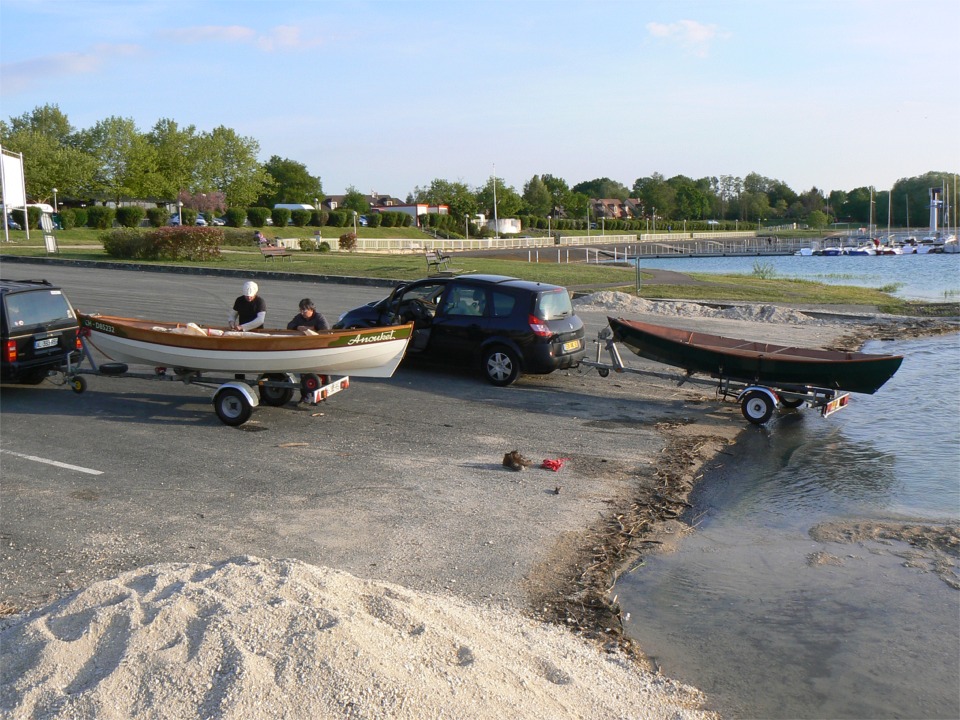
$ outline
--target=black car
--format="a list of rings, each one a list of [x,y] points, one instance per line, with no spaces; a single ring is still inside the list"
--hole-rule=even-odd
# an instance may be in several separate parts
[[[78,351],[78,322],[73,308],[63,291],[45,280],[0,280],[0,341],[2,345],[2,357],[0,361],[0,381],[9,383],[40,384],[51,372],[66,364],[70,353]]]
[[[400,285],[386,298],[346,312],[337,321],[335,328],[368,327],[414,321],[414,332],[407,354],[453,365],[478,367],[493,385],[508,386],[523,372],[541,374],[576,366],[585,355],[584,330],[582,322],[573,309],[568,291],[563,287],[496,275],[469,274],[452,277],[432,277]]]

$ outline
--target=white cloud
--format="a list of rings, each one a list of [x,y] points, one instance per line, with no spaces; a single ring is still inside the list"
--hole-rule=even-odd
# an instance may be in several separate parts
[[[0,69],[0,75],[3,79],[4,93],[16,93],[24,90],[42,80],[93,74],[99,71],[107,62],[116,57],[124,57],[136,54],[142,50],[139,46],[127,44],[116,45],[98,44],[88,52],[57,53],[29,59],[21,62],[5,64]]]
[[[651,36],[672,41],[689,50],[698,56],[703,57],[707,55],[711,42],[715,39],[727,39],[731,34],[722,31],[715,25],[707,25],[691,20],[681,20],[676,22],[667,24],[652,22],[647,24],[647,30]]]
[[[260,48],[268,52],[278,50],[293,50],[309,48],[320,44],[321,39],[306,40],[302,36],[300,27],[288,25],[274,27],[268,34],[260,36],[257,41]]]
[[[237,25],[225,26],[196,26],[164,31],[163,35],[177,41],[187,43],[195,43],[216,41],[225,42],[248,42],[255,37],[256,33],[252,28]]]

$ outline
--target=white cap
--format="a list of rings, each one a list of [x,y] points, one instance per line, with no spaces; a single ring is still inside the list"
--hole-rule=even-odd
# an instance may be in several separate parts
[[[251,297],[256,296],[258,289],[258,284],[252,281],[248,281],[243,284],[242,292],[244,296]]]

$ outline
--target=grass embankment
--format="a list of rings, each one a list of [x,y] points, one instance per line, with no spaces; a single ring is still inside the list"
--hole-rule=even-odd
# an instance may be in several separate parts
[[[640,296],[649,299],[686,299],[694,301],[728,301],[861,306],[878,309],[882,312],[912,315],[960,315],[960,303],[915,303],[899,299],[882,290],[840,285],[829,285],[803,280],[754,275],[688,274],[691,282],[680,285],[653,283],[651,274],[643,271]],[[226,268],[256,272],[281,271],[295,273],[408,280],[424,277],[427,269],[422,253],[395,254],[331,252],[294,252],[290,259],[266,261],[255,247],[224,246],[221,260],[213,262],[177,262],[181,266]],[[450,266],[462,271],[508,275],[580,289],[602,286],[633,293],[636,289],[636,273],[633,267],[576,263],[532,263],[519,260],[453,255]],[[101,231],[76,229],[57,233],[61,259],[127,262],[113,259],[104,252],[99,237]],[[23,231],[15,231],[0,252],[8,255],[46,257],[41,232],[32,232],[29,243]],[[405,237],[422,240],[425,235],[414,229],[363,229],[360,237]],[[289,228],[281,234],[266,232],[268,237],[314,237],[311,228]],[[139,264],[170,265],[166,262],[135,261]]]

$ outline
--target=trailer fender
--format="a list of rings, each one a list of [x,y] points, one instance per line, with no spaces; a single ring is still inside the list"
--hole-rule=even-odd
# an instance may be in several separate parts
[[[259,396],[250,385],[242,381],[231,381],[221,385],[218,389],[218,392],[225,388],[234,388],[243,394],[249,403],[251,407],[258,407],[260,403]]]

